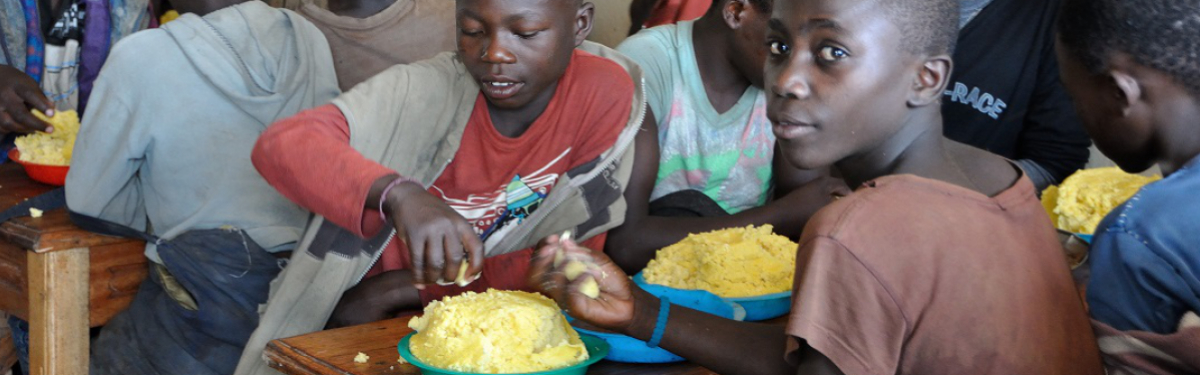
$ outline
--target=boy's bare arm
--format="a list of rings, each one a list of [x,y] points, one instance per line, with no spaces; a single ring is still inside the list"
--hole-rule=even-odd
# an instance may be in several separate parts
[[[396,314],[408,310],[421,309],[421,297],[413,282],[414,278],[411,270],[392,270],[364,280],[343,293],[325,328],[330,329],[369,323],[390,318]]]
[[[809,217],[829,202],[831,193],[839,192],[845,184],[828,176],[786,175],[789,181],[796,184],[787,195],[766,205],[724,217],[688,218],[650,216],[649,211],[650,196],[656,181],[659,160],[656,121],[653,113],[649,111],[635,142],[636,151],[634,170],[624,194],[627,204],[627,211],[623,225],[610,231],[604,249],[625,272],[635,273],[643,268],[654,256],[657,250],[682,240],[689,234],[750,225],[774,224],[776,232],[794,238],[798,237]]]

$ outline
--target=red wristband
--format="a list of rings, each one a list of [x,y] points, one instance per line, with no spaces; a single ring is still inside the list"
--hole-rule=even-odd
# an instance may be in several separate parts
[[[420,183],[416,180],[402,176],[400,176],[388,183],[382,191],[379,200],[379,206],[378,210],[382,221],[386,222],[387,218],[383,208],[386,201],[387,195],[391,189],[403,183],[412,183],[420,185]]]

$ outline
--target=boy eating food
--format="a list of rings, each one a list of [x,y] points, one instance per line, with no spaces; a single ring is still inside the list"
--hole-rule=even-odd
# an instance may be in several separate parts
[[[1058,49],[1062,77],[1087,130],[1099,149],[1125,171],[1138,174],[1157,163],[1165,178],[1146,186],[1126,202],[1109,213],[1097,228],[1090,252],[1091,275],[1086,296],[1108,363],[1130,367],[1120,373],[1196,373],[1200,368],[1194,349],[1200,329],[1200,254],[1196,244],[1200,242],[1200,202],[1194,195],[1200,187],[1200,136],[1196,121],[1200,108],[1200,65],[1195,38],[1200,32],[1200,9],[1194,1],[1162,0],[1065,0],[1059,25]]]
[[[579,0],[462,0],[457,2],[458,52],[412,64],[393,67],[325,105],[276,124],[260,138],[251,158],[264,178],[288,198],[322,216],[315,220],[272,293],[261,324],[244,353],[239,373],[265,369],[258,353],[270,339],[318,330],[327,323],[336,326],[377,320],[465,290],[522,289],[532,247],[540,238],[569,229],[593,246],[603,247],[603,232],[619,224],[625,207],[621,196],[630,172],[634,141],[646,112],[640,88],[641,74],[635,64],[606,48],[583,42],[592,27],[593,5]],[[378,267],[359,283],[378,260]]]
[[[803,0],[775,4],[766,45],[770,53],[765,71],[769,113],[784,156],[796,167],[811,169],[835,166],[857,191],[820,210],[807,225],[799,243],[792,310],[787,328],[731,321],[672,305],[633,286],[605,256],[553,238],[536,255],[529,282],[553,297],[576,318],[647,341],[724,374],[1101,374],[1100,362],[1085,312],[1075,290],[1053,230],[1028,179],[1013,162],[943,138],[939,102],[952,69],[951,57],[958,11],[954,0]],[[575,257],[594,257],[598,266],[569,284],[552,259],[560,248]],[[583,281],[597,279],[600,293],[595,300],[578,292]]]

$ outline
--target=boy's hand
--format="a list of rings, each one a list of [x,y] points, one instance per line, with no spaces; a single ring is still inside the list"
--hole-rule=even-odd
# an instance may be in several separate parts
[[[838,197],[849,195],[851,191],[842,179],[826,176],[821,176],[793,190],[785,195],[769,203],[768,206],[773,214],[771,222],[774,226],[777,233],[788,237],[795,238],[799,236],[808,220],[815,213]]]
[[[413,284],[411,270],[394,270],[364,280],[357,285],[344,292],[327,324],[326,328],[330,329],[369,323],[390,318],[402,311],[419,309],[421,305],[420,297]]]
[[[425,284],[435,283],[439,281],[454,282],[458,278],[461,264],[464,259],[470,259],[464,278],[469,281],[474,279],[482,270],[484,259],[483,243],[468,222],[439,198],[431,194],[418,184],[403,183],[390,190],[385,211],[392,219],[399,238],[405,239],[411,255],[413,275],[416,289],[423,289]]]
[[[30,77],[23,72],[7,65],[0,65],[0,133],[8,133],[12,132],[27,133],[37,131],[51,132],[52,128],[49,124],[35,117],[30,113],[30,109],[40,111],[49,117],[53,117],[53,103],[45,97],[37,83]]]
[[[635,315],[635,295],[629,277],[604,254],[579,246],[570,240],[560,241],[559,236],[552,236],[543,241],[534,254],[528,276],[528,282],[530,287],[552,298],[573,317],[598,327],[624,333],[630,327]],[[565,270],[572,261],[578,261],[588,266],[586,272],[572,280],[568,280]],[[593,299],[580,290],[593,279],[599,287],[599,294]]]

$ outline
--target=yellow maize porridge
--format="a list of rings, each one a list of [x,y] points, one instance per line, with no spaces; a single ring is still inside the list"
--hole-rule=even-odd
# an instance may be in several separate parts
[[[655,259],[650,262],[643,272],[643,276],[648,283],[663,285],[680,289],[696,289],[705,290],[723,297],[748,297],[789,291],[792,287],[795,268],[797,244],[785,237],[773,233],[770,224],[759,227],[734,228],[690,235],[680,242],[659,250]]]
[[[588,359],[589,355],[577,332],[571,328],[557,305],[550,299],[538,294],[516,291],[499,291],[490,289],[484,293],[469,292],[430,303],[425,309],[422,317],[414,317],[408,325],[418,332],[410,340],[410,351],[422,361],[434,367],[468,373],[500,374],[545,371],[572,366]]]

